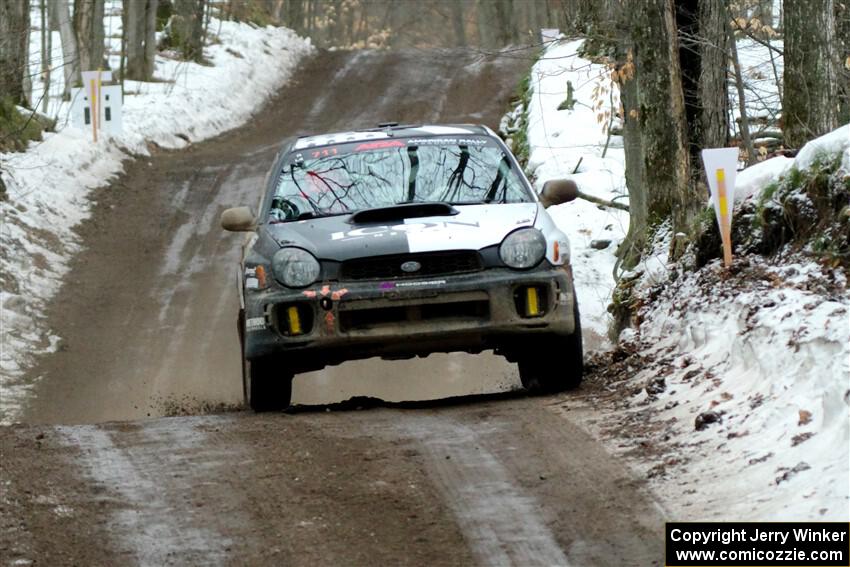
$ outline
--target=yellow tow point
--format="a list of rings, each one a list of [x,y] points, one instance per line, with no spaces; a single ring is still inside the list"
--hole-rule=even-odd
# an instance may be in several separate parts
[[[290,333],[293,335],[298,335],[302,334],[302,328],[299,314],[296,306],[290,306],[287,310],[289,325]]]
[[[538,291],[536,287],[526,287],[526,314],[528,317],[532,317],[540,315]]]

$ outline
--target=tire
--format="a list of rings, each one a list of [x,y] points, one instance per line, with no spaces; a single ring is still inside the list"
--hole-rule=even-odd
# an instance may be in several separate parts
[[[245,404],[256,412],[280,411],[289,407],[291,401],[292,383],[293,375],[282,368],[277,357],[265,357],[251,360],[243,359],[243,389]]]
[[[574,333],[567,335],[555,335],[534,343],[536,348],[532,349],[532,354],[519,358],[518,363],[520,378],[523,386],[530,394],[537,395],[553,393],[577,388],[581,384],[583,377],[583,350],[580,317],[577,300],[575,300],[573,312],[575,323]],[[553,359],[552,353],[557,353],[557,359]]]
[[[291,400],[291,395],[293,374],[285,371],[279,363],[279,359],[272,357],[267,357],[250,360],[245,358],[245,345],[244,312],[240,311],[237,323],[242,355],[242,375],[244,404],[256,412],[280,411],[289,407]]]

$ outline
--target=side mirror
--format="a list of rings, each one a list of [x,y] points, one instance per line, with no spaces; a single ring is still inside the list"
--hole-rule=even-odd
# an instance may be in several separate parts
[[[230,208],[222,212],[221,217],[221,225],[224,230],[236,232],[243,232],[255,230],[257,225],[254,215],[250,208],[246,206]]]
[[[553,179],[545,182],[542,190],[540,194],[540,200],[545,208],[571,201],[577,198],[579,193],[578,187],[574,181],[569,179]]]

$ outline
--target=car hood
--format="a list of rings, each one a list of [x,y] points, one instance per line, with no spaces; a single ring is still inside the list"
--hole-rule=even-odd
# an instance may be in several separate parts
[[[296,246],[308,250],[319,259],[341,261],[353,258],[433,251],[465,249],[480,249],[500,243],[507,234],[518,228],[534,225],[538,209],[538,203],[459,205],[453,206],[459,213],[449,216],[435,216],[403,219],[386,223],[352,224],[348,222],[350,215],[346,215],[267,225],[270,236],[281,246]]]

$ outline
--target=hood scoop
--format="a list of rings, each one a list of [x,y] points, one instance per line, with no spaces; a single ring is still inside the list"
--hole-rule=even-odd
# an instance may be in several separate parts
[[[442,203],[410,203],[387,207],[368,209],[356,212],[348,218],[347,223],[354,224],[386,223],[411,218],[442,216],[453,216],[459,214],[458,210],[448,204]]]

